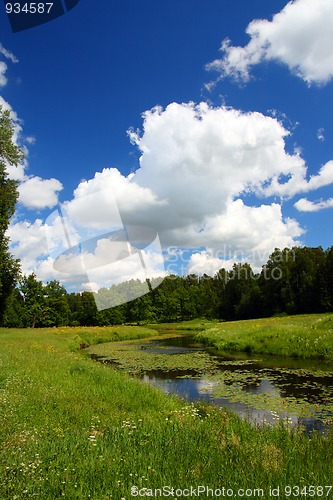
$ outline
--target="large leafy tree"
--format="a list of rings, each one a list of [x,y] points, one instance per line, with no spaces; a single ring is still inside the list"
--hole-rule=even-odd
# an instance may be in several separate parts
[[[23,309],[24,311],[23,315],[25,326],[33,328],[43,326],[43,319],[46,313],[46,305],[44,289],[42,281],[38,281],[35,274],[33,273],[23,277],[20,281],[19,289],[23,299],[24,305]]]
[[[7,302],[17,282],[19,274],[19,262],[11,256],[9,249],[9,240],[6,233],[11,217],[15,210],[15,205],[18,197],[17,182],[13,180],[9,179],[7,169],[8,165],[18,166],[24,156],[22,150],[13,142],[14,125],[11,119],[9,111],[3,109],[0,105],[0,325],[2,325]]]
[[[67,325],[69,322],[70,313],[70,309],[66,298],[67,294],[66,290],[56,279],[47,283],[44,287],[44,296],[46,304],[46,309],[43,320],[43,326],[58,326]]]

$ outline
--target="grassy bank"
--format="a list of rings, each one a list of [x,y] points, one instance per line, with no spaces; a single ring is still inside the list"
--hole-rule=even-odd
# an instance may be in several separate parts
[[[112,329],[54,329],[37,331],[27,330],[0,330],[0,401],[1,435],[0,464],[1,470],[0,499],[16,499],[39,498],[43,500],[68,499],[131,499],[130,486],[155,489],[170,486],[181,489],[206,485],[212,488],[227,487],[236,491],[240,488],[262,488],[267,499],[269,487],[292,485],[330,485],[333,442],[330,435],[326,437],[314,436],[310,440],[300,432],[291,432],[282,427],[258,429],[221,410],[200,406],[196,407],[167,396],[129,376],[92,361],[78,350],[81,342],[91,343],[108,339],[115,334],[117,340],[146,336],[146,329],[119,327]]]
[[[279,317],[214,324],[213,328],[208,328],[196,335],[197,339],[222,351],[259,353],[300,358],[333,360],[333,314],[324,315],[304,315]]]

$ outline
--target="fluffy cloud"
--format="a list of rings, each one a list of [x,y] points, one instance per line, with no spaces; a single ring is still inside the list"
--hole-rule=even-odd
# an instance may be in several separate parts
[[[333,183],[333,161],[331,160],[321,167],[317,175],[311,176],[306,186],[302,186],[301,190],[305,191],[309,191],[313,190],[329,185]]]
[[[48,251],[47,242],[46,244],[45,228],[42,219],[38,219],[33,223],[26,221],[24,221],[11,224],[8,230],[8,235],[10,238],[12,245],[12,250],[16,258],[23,259],[27,259],[27,261],[33,261],[39,256],[47,255]]]
[[[38,209],[49,208],[53,208],[58,202],[58,192],[62,190],[63,187],[59,180],[53,178],[49,179],[42,179],[39,177],[31,177],[20,184],[18,189],[19,193],[19,202],[28,208]]]
[[[229,204],[225,213],[211,218],[208,222],[203,232],[211,248],[219,249],[221,242],[228,243],[229,249],[233,248],[235,253],[241,261],[248,255],[252,255],[252,260],[265,261],[273,248],[277,246],[286,247],[298,243],[297,239],[303,234],[303,231],[295,220],[287,218],[285,221],[282,214],[281,206],[275,203],[268,205],[262,205],[258,207],[251,207],[247,206],[239,199]]]
[[[301,198],[301,199],[297,201],[294,205],[297,209],[298,210],[302,212],[314,212],[322,210],[322,209],[331,208],[333,207],[333,198],[331,198],[327,200],[323,200],[319,202],[313,202],[305,198]]]
[[[156,108],[144,114],[143,134],[130,132],[131,139],[141,149],[140,168],[132,179],[141,186],[149,187],[161,199],[168,200],[169,217],[162,222],[164,228],[182,226],[193,223],[200,224],[204,217],[218,214],[224,212],[229,201],[247,193],[252,193],[263,196],[292,196],[299,192],[309,191],[333,182],[333,163],[329,162],[320,169],[319,173],[308,180],[306,163],[297,151],[293,154],[287,154],[285,147],[285,138],[290,134],[276,118],[269,117],[257,112],[243,113],[235,109],[224,107],[213,108],[204,103],[197,105],[172,103],[166,109]]]
[[[289,133],[277,119],[256,112],[246,113],[227,107],[212,108],[205,103],[197,105],[193,103],[182,104],[172,103],[165,110],[158,107],[144,113],[143,132],[129,130],[130,140],[141,150],[140,165],[136,172],[126,177],[112,167],[96,173],[94,178],[80,183],[74,192],[74,196],[62,206],[62,220],[69,229],[63,236],[58,248],[51,242],[49,246],[49,258],[44,257],[37,267],[41,277],[71,274],[83,283],[104,284],[140,276],[142,261],[130,262],[124,258],[112,258],[117,246],[105,234],[124,227],[143,227],[143,232],[158,234],[163,248],[206,249],[192,255],[188,269],[213,273],[221,267],[230,266],[234,260],[248,261],[258,270],[275,247],[284,247],[299,244],[303,231],[296,220],[284,219],[281,204],[267,200],[271,196],[291,196],[333,183],[333,162],[327,162],[313,177],[307,178],[307,167],[299,152],[291,154],[286,151],[285,140]],[[59,213],[55,211],[55,216],[46,221],[47,240],[55,227],[55,234],[65,230],[61,226]],[[160,252],[151,252],[157,257],[152,262],[151,275],[161,275]],[[26,228],[27,242],[34,237],[34,231],[42,228],[37,227]],[[59,257],[63,251],[79,243],[80,247]],[[248,194],[255,201],[257,206],[245,205]],[[31,204],[32,190],[27,189]]]
[[[72,200],[65,205],[66,211],[69,218],[81,226],[102,229],[110,229],[114,227],[122,226],[122,220],[119,214],[119,210],[124,218],[128,214],[138,214],[152,210],[161,205],[165,205],[165,201],[159,200],[149,187],[143,187],[137,184],[133,178],[133,174],[127,177],[123,176],[116,168],[109,168],[95,174],[94,178],[88,181],[82,181],[74,192],[74,196]]]
[[[294,219],[283,220],[281,206],[275,203],[271,205],[262,205],[258,207],[248,207],[239,199],[229,204],[225,213],[211,218],[208,222],[202,234],[202,244],[208,243],[208,249],[192,255],[189,262],[189,272],[205,272],[213,276],[219,268],[230,269],[234,262],[250,262],[255,270],[259,270],[275,247],[290,247],[300,243],[298,238],[305,232]]]
[[[306,175],[305,163],[298,154],[290,155],[285,151],[285,138],[289,133],[277,120],[257,112],[243,113],[235,109],[224,107],[213,108],[204,103],[197,105],[172,103],[164,110],[156,108],[144,114],[143,136],[131,132],[131,138],[141,150],[140,167],[133,178],[141,186],[149,186],[160,199],[167,199],[180,223],[195,221],[203,215],[218,213],[225,208],[227,201],[245,192],[260,190],[264,193],[273,176]],[[171,227],[175,226],[176,221],[172,220]]]
[[[308,180],[306,179],[307,169],[305,163],[297,165],[294,170],[288,173],[289,177],[290,177],[288,181],[283,183],[279,182],[279,175],[274,175],[271,180],[270,184],[263,189],[259,187],[258,192],[268,196],[278,195],[282,197],[290,197],[298,193],[311,191],[329,185],[333,183],[333,161],[331,160],[320,168],[318,174],[311,176]]]
[[[22,268],[25,273],[36,272],[37,262],[43,258],[54,257],[54,251],[56,256],[62,251],[66,250],[68,246],[67,236],[64,232],[63,221],[58,213],[46,223],[40,219],[36,219],[33,223],[28,221],[13,221],[9,227],[7,233],[11,241],[11,250],[15,257],[20,259],[22,264]],[[78,236],[74,229],[67,223],[67,233],[74,245],[79,240]]]
[[[250,42],[244,47],[233,47],[229,39],[224,40],[221,47],[223,57],[214,61],[208,65],[208,69],[213,69],[219,72],[222,77],[231,77],[237,80],[246,81],[250,80],[250,71],[253,66],[265,61],[278,61],[288,66],[290,70],[308,84],[326,84],[333,76],[333,53],[331,49],[333,26],[333,4],[331,0],[296,0],[287,4],[279,14],[274,15],[272,21],[264,20],[254,20],[248,26],[246,32],[250,37]]]
[[[4,61],[0,61],[0,87],[4,87],[7,83],[6,73],[7,71],[7,65]],[[11,52],[4,48],[2,44],[0,42],[0,54],[2,54],[5,58],[10,60],[14,63],[18,62],[17,58]]]
[[[285,137],[289,134],[277,119],[258,113],[245,113],[225,107],[213,108],[204,103],[197,105],[193,103],[183,104],[172,103],[165,110],[156,107],[144,114],[143,133],[129,131],[130,140],[141,150],[140,167],[135,173],[125,178],[117,169],[105,169],[91,180],[82,182],[75,191],[73,199],[65,205],[66,215],[78,225],[99,229],[111,229],[116,226],[121,226],[122,222],[153,227],[161,236],[164,246],[199,247],[205,237],[210,238],[204,227],[209,227],[211,219],[225,213],[233,200],[247,193],[254,193],[264,196],[292,194],[299,191],[300,180],[306,187],[306,164],[298,153],[291,155],[285,151]],[[327,168],[320,175],[328,182]],[[280,182],[281,175],[289,180]]]
[[[11,242],[11,252],[16,258],[20,259],[22,272],[24,274],[29,274],[33,272],[38,275],[38,278],[48,280],[53,279],[54,275],[53,263],[48,268],[47,274],[41,272],[40,266],[45,267],[47,259],[49,258],[49,250],[46,238],[46,229],[42,220],[38,219],[32,223],[27,221],[16,222],[11,224],[7,232]]]
[[[204,250],[194,254],[190,257],[187,270],[188,274],[195,274],[199,276],[206,274],[210,276],[214,276],[219,270],[223,268],[229,270],[231,269],[233,262],[232,260],[226,260],[218,258],[213,256],[211,252]]]
[[[73,199],[65,204],[64,211],[69,220],[83,227],[93,229],[98,233],[119,227],[123,224],[149,226],[159,234],[163,247],[197,248],[204,247],[215,252],[228,244],[236,258],[241,254],[251,256],[253,261],[262,263],[276,246],[290,246],[299,241],[302,230],[296,221],[283,219],[281,206],[275,203],[253,207],[246,206],[239,198],[247,194],[266,196],[281,194],[287,195],[331,182],[331,165],[326,166],[312,179],[306,180],[307,169],[305,163],[298,153],[288,154],[285,149],[285,137],[289,134],[277,119],[258,113],[245,113],[226,107],[213,108],[204,103],[197,105],[172,103],[164,110],[158,107],[146,112],[144,116],[143,132],[129,130],[130,139],[141,151],[140,168],[128,177],[123,176],[115,169],[105,169],[91,180],[82,182],[75,191]],[[220,261],[206,262],[206,266],[220,266]]]

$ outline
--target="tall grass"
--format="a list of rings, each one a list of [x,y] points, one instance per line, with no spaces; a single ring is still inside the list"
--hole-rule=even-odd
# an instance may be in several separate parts
[[[70,499],[131,499],[131,486],[154,489],[169,485],[175,488],[186,488],[199,486],[239,488],[263,488],[268,491],[269,486],[296,484],[324,485],[331,482],[332,435],[326,437],[314,435],[309,439],[299,431],[291,431],[284,427],[257,429],[228,412],[208,406],[192,405],[168,396],[123,373],[92,361],[78,350],[80,342],[106,338],[106,332],[52,329],[48,331],[0,331],[0,436],[2,445],[0,449],[0,465],[1,469],[0,500],[38,498],[43,500]],[[117,335],[122,338],[137,337],[143,330],[117,328]]]
[[[225,351],[262,353],[300,358],[333,360],[333,313],[324,315],[309,315],[291,316],[221,323],[205,330],[196,335],[196,339],[220,350]]]
[[[125,325],[127,326],[87,327],[62,327],[39,330],[44,333],[52,333],[64,338],[69,345],[70,349],[75,351],[80,346],[87,344],[91,345],[96,344],[124,340],[146,338],[152,336],[157,335],[158,331],[152,327],[148,328],[140,326],[131,326]],[[28,330],[22,330],[22,333],[28,331]],[[31,329],[32,334],[35,331]]]

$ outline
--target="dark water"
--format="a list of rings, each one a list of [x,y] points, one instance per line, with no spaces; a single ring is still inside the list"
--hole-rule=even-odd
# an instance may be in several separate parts
[[[193,336],[183,336],[143,341],[137,343],[137,349],[142,350],[149,354],[162,354],[166,356],[174,356],[204,351],[210,356],[215,367],[214,374],[199,372],[194,364],[190,369],[182,370],[174,369],[170,370],[152,369],[143,370],[140,377],[143,381],[164,391],[169,394],[175,394],[190,402],[205,401],[234,411],[242,417],[247,418],[259,425],[265,422],[270,426],[282,421],[291,426],[303,425],[308,433],[314,430],[324,432],[330,427],[333,413],[333,365],[318,361],[313,362],[271,357],[223,354],[215,352],[196,342]]]

